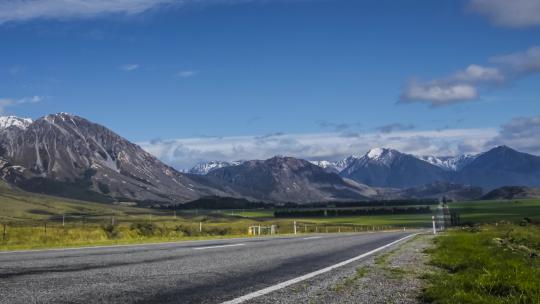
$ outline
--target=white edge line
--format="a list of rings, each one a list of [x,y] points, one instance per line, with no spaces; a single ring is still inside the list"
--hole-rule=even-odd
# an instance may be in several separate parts
[[[195,250],[203,250],[208,249],[221,248],[232,247],[243,246],[247,244],[241,243],[240,244],[236,244],[220,245],[213,246],[197,247],[192,249]]]
[[[355,257],[344,261],[334,265],[324,268],[290,280],[268,287],[222,303],[223,304],[239,304],[255,298],[289,286],[297,283],[314,277],[319,275],[330,271],[361,259],[371,255],[387,248],[406,239],[410,238],[418,234],[416,233],[399,239],[390,243]]]
[[[313,237],[309,237],[303,238],[303,240],[307,240],[318,239],[323,238],[320,236],[317,236]]]

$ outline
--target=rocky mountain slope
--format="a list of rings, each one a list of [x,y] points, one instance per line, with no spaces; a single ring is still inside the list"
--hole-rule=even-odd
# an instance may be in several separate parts
[[[77,116],[62,113],[46,116],[22,126],[17,122],[0,130],[0,153],[2,172],[2,178],[26,190],[74,197],[104,200],[123,200],[169,202],[183,202],[195,199],[203,195],[223,194],[223,193],[191,179],[187,176],[164,164],[138,146],[130,142],[104,127]]]
[[[345,180],[335,173],[329,173],[322,168],[304,160],[288,157],[276,157],[266,160],[259,160],[247,161],[239,165],[220,168],[209,173],[207,177],[219,184],[223,185],[222,190],[237,193],[245,197],[256,198],[267,201],[274,201],[315,202],[333,200],[353,200],[365,199],[378,194],[377,190],[350,180]]]

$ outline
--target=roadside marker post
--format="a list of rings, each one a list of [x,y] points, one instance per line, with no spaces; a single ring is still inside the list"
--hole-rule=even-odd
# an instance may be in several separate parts
[[[294,227],[293,229],[294,231],[295,236],[297,233],[296,221],[293,222],[293,227]]]
[[[436,229],[436,227],[435,216],[432,216],[433,233],[435,235],[437,234]]]
[[[199,232],[202,232],[202,222],[200,222],[199,225]]]
[[[65,227],[65,214],[63,214],[62,221],[62,226]]]

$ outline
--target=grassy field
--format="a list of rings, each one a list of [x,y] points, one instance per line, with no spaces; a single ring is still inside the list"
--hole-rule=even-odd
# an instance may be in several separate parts
[[[510,221],[519,221],[526,217],[540,217],[540,200],[536,199],[531,200],[514,200],[492,201],[475,201],[455,203],[450,203],[449,206],[452,211],[456,211],[460,215],[461,223],[491,223],[503,220]]]
[[[361,216],[289,218],[273,218],[273,210],[190,210],[178,211],[175,218],[172,210],[159,210],[73,200],[44,195],[29,193],[12,188],[4,183],[0,183],[0,250],[14,249],[116,244],[173,241],[203,238],[246,236],[250,226],[265,226],[276,225],[279,234],[293,233],[293,222],[297,223],[299,232],[345,232],[401,228],[406,227],[431,227],[431,214],[408,214]],[[540,200],[521,201],[493,201],[453,203],[449,207],[460,214],[462,222],[491,222],[501,220],[517,221],[533,214],[540,214]],[[61,223],[65,217],[65,226]]]
[[[540,226],[536,225],[519,226],[514,224],[487,225],[468,229],[453,230],[435,240],[435,248],[430,252],[432,256],[432,263],[441,269],[434,274],[428,276],[429,285],[424,294],[425,301],[431,303],[540,303],[540,230]]]

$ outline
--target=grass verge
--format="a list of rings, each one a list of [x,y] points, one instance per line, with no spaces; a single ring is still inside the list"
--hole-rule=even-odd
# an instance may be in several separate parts
[[[435,239],[435,247],[428,251],[432,258],[430,262],[441,270],[427,276],[430,283],[425,291],[423,301],[431,303],[540,303],[540,259],[538,255],[540,248],[540,226],[529,224],[522,226],[506,223],[500,223],[496,225],[486,225],[478,227],[451,231]]]

